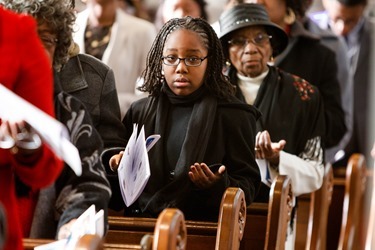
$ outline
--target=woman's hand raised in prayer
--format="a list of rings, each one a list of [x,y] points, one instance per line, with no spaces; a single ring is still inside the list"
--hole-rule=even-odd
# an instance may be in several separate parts
[[[284,149],[286,142],[285,140],[281,140],[278,142],[272,142],[269,134],[267,130],[260,132],[257,133],[256,137],[255,146],[255,150],[256,158],[259,159],[264,159],[268,161],[272,167],[277,167],[279,164],[280,151]]]

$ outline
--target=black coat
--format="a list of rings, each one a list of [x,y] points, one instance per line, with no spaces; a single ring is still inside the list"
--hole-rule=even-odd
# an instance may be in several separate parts
[[[167,144],[174,142],[172,137],[167,143],[167,131],[175,121],[168,118],[171,105],[167,97],[163,94],[149,102],[151,97],[134,102],[128,111],[123,121],[127,129],[128,137],[132,134],[133,123],[138,123],[140,128],[145,122],[145,133],[146,137],[152,134],[160,134],[161,138],[149,152],[151,176],[145,189],[136,202],[128,211],[140,211],[141,216],[149,216],[156,217],[165,207],[176,207],[182,210],[187,219],[208,220],[217,220],[222,195],[227,187],[239,187],[244,191],[247,204],[252,202],[258,190],[260,183],[260,172],[255,160],[254,148],[255,144],[255,132],[256,120],[259,116],[259,112],[250,105],[244,104],[234,98],[230,101],[218,100],[210,95],[212,107],[208,113],[198,114],[202,111],[196,112],[193,104],[191,116],[184,141],[178,156],[179,160],[175,167],[173,176],[170,175],[170,167],[167,163],[165,155],[171,151],[166,152]],[[191,165],[197,162],[203,162],[208,165],[217,164],[222,164],[226,165],[226,171],[221,180],[208,190],[200,190],[189,180],[188,173]],[[144,110],[151,106],[151,115],[144,119]],[[119,190],[113,190],[114,196],[119,194]],[[199,130],[205,131],[211,131],[207,133],[199,133]],[[166,106],[160,106],[163,101]],[[194,128],[193,121],[197,121]],[[201,146],[206,143],[206,148]]]
[[[301,23],[296,22],[292,25],[289,45],[283,53],[276,58],[275,65],[284,71],[300,76],[318,88],[323,100],[326,126],[325,141],[325,147],[328,148],[334,146],[339,143],[346,131],[345,116],[341,102],[341,92],[337,76],[337,67],[334,52],[320,43],[320,40],[304,29]]]

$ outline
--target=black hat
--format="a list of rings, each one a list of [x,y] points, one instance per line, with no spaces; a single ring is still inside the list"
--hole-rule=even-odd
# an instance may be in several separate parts
[[[272,35],[271,43],[273,50],[273,55],[275,56],[281,53],[286,47],[288,43],[288,37],[284,30],[273,22],[271,22],[267,12],[263,5],[257,4],[245,3],[247,4],[240,4],[236,5],[222,13],[219,19],[220,29],[220,33],[219,37],[224,44],[228,39],[228,35],[234,31],[247,27],[252,26],[264,26],[271,37]]]

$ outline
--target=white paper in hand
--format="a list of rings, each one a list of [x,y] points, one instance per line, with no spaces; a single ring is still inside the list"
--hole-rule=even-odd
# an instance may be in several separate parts
[[[40,135],[42,139],[50,148],[54,153],[68,164],[79,177],[82,172],[81,160],[77,148],[69,141],[69,137],[67,129],[63,124],[14,93],[1,84],[0,85],[0,118],[11,120],[23,120],[30,124],[36,132]]]
[[[151,174],[150,171],[149,161],[147,152],[144,128],[143,126],[137,138],[137,129],[138,125],[134,124],[133,133],[130,138],[119,165],[118,172],[119,182],[122,195],[124,201],[126,206],[128,207],[133,204],[143,191],[148,181]]]

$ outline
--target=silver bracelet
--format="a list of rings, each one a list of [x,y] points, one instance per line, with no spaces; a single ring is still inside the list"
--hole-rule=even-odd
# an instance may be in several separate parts
[[[35,150],[41,147],[42,142],[38,134],[34,133],[24,132],[17,134],[15,144],[18,148],[28,150]]]

